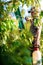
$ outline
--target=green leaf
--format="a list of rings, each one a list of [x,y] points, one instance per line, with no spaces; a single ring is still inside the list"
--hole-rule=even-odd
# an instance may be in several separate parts
[[[40,16],[42,16],[43,18],[43,11],[41,11]]]

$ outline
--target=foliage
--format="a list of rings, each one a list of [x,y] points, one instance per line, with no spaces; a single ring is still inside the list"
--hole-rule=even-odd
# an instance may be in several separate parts
[[[20,3],[22,3],[22,6],[26,3],[27,6],[31,5],[35,6],[34,5],[36,6],[36,4],[33,5],[34,2],[35,4],[35,0],[11,0],[7,2],[0,0],[0,6],[1,4],[0,9],[0,64],[5,65],[32,65],[32,61],[31,52],[32,51],[30,47],[32,47],[32,44],[33,36],[30,30],[30,24],[31,26],[30,22],[26,22],[24,25],[25,28],[22,28],[22,27],[20,28],[19,29],[20,25],[19,27],[19,23],[22,21],[22,17],[24,16],[20,17],[22,16],[20,15],[24,15],[24,11],[21,12],[21,14],[18,10],[18,6],[19,8]],[[43,49],[43,43],[42,45],[43,41],[43,31],[42,29],[41,40],[40,38],[41,42],[41,48],[42,54],[43,52],[42,47]],[[11,19],[13,18],[9,15],[10,11],[11,13],[12,11],[17,14],[15,14],[16,16],[16,19]],[[38,22],[36,20],[35,24],[37,27]],[[42,16],[42,12],[43,13],[42,11],[40,16]],[[23,29],[21,31],[21,28]],[[19,14],[16,13],[18,12]],[[5,9],[4,7],[5,5]],[[21,24],[23,24],[22,22]],[[17,16],[18,15],[18,18]],[[42,55],[43,57],[43,54]]]

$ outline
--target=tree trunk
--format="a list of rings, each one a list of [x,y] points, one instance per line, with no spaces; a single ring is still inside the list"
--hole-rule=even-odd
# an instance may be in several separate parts
[[[41,62],[42,57],[41,59],[41,53],[39,48],[40,46],[40,38],[42,26],[41,24],[38,28],[36,35],[33,41],[34,41],[33,48],[34,46],[33,50],[34,49],[32,56],[34,57],[32,57],[33,59],[33,65],[42,65],[42,60]]]

